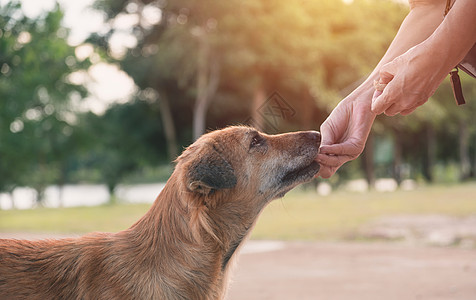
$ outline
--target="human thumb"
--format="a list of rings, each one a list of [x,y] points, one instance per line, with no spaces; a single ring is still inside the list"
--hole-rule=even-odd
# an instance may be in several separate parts
[[[388,99],[387,94],[388,96],[387,90],[388,91],[387,85],[391,82],[394,77],[395,71],[395,65],[393,60],[392,62],[388,63],[381,68],[380,72],[380,76],[379,80],[374,82],[375,91],[373,95],[371,108],[372,112],[376,114],[380,114],[384,112],[391,104]]]

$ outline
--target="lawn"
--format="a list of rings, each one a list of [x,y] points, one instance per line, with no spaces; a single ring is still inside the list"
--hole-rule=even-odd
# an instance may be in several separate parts
[[[337,240],[346,238],[361,226],[377,218],[398,214],[441,214],[462,217],[476,214],[476,183],[465,183],[467,184],[445,186],[439,185],[421,187],[412,191],[398,191],[390,193],[383,193],[374,191],[363,193],[354,193],[342,191],[337,191],[326,197],[319,196],[313,191],[294,190],[285,197],[275,201],[268,206],[260,217],[256,227],[251,238],[258,239],[310,240]],[[128,228],[146,212],[151,205],[139,204],[121,204],[112,206],[86,207],[54,209],[46,209],[0,211],[0,232],[32,232],[65,234],[72,233],[78,234],[94,231],[114,232]]]

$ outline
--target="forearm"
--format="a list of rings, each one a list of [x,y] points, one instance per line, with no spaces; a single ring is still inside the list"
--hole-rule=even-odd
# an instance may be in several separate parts
[[[379,73],[379,83],[384,85],[384,89],[374,93],[371,106],[372,112],[379,114],[385,112],[386,115],[392,116],[398,114],[406,115],[411,113],[419,106],[425,103],[433,94],[452,68],[458,64],[473,46],[476,40],[476,0],[457,0],[447,15],[430,36],[390,62],[381,67]]]
[[[374,90],[373,85],[373,80],[378,80],[380,69],[383,65],[391,61],[398,56],[404,53],[412,47],[426,40],[442,22],[444,17],[445,0],[434,0],[432,1],[409,1],[410,3],[411,10],[402,23],[394,39],[387,50],[385,54],[380,61],[371,74],[359,89],[369,90],[371,96]]]
[[[434,49],[432,54],[439,63],[440,69],[435,71],[446,74],[461,61],[476,42],[476,0],[457,0],[442,23],[434,32],[422,45],[427,49]]]
[[[380,76],[380,71],[381,67],[406,52],[412,47],[425,41],[443,21],[446,0],[429,0],[425,1],[410,1],[411,10],[402,23],[393,41],[380,61],[368,78],[343,101],[342,106],[348,106],[350,102],[353,108],[358,107],[359,112],[358,114],[364,121],[359,120],[362,124],[359,133],[359,137],[365,142],[369,131],[374,119],[375,115],[371,110],[372,99],[375,91],[373,84],[374,80],[378,80]]]

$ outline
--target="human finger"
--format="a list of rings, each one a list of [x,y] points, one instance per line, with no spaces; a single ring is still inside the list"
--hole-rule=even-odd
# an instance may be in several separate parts
[[[376,86],[377,88],[382,87],[380,90],[383,91],[386,85],[392,81],[395,76],[396,72],[396,63],[393,61],[388,63],[383,66],[379,73],[380,77]]]
[[[383,66],[381,70],[379,76],[380,74],[379,80],[374,82],[375,91],[373,95],[372,100],[371,108],[372,112],[376,114],[380,114],[387,110],[391,106],[392,102],[388,92],[390,82],[394,79],[396,71],[396,63],[397,62],[393,61]]]
[[[373,96],[372,97],[372,102],[383,93],[383,89],[381,90],[377,90],[377,88],[374,92]]]
[[[384,112],[385,112],[393,105],[395,101],[393,96],[392,93],[391,86],[391,82],[378,97],[373,98],[371,106],[371,110],[374,114],[378,115],[383,113]],[[379,92],[377,90],[374,94],[374,95]]]
[[[394,116],[401,112],[402,110],[401,106],[400,106],[396,104],[392,104],[384,111],[385,115],[390,116]]]
[[[356,156],[360,154],[361,150],[357,145],[357,144],[353,142],[353,139],[350,139],[345,142],[337,144],[329,145],[322,145],[319,150],[319,153],[327,155],[346,156]]]
[[[320,128],[321,138],[321,147],[325,145],[331,145],[335,143],[335,137],[340,129],[335,126],[334,127],[328,116],[328,118],[325,122],[321,124]]]
[[[340,144],[326,145],[322,145],[319,150],[319,153],[323,155],[332,156],[346,155],[350,152],[352,152],[352,149],[349,149],[349,146],[345,144],[341,143]]]
[[[408,105],[397,103],[392,104],[385,112],[385,115],[390,116],[394,116],[400,113],[402,116],[407,115],[413,112],[419,105],[417,104],[415,105],[417,102],[410,98],[412,104]]]
[[[344,155],[334,155],[318,154],[315,160],[320,164],[322,164],[331,167],[339,167],[349,160],[351,160],[351,157]]]
[[[321,165],[321,167],[319,171],[315,176],[316,178],[319,177],[325,178],[329,178],[333,175],[334,175],[337,170],[337,168],[330,167],[323,165]]]
[[[401,112],[399,113],[403,116],[405,116],[410,114],[415,111],[417,107],[415,107],[408,109],[404,110]]]
[[[380,81],[376,80],[374,80],[374,88],[376,92],[380,92],[381,93],[376,93],[376,97],[377,97],[382,93],[385,88],[387,84],[388,83],[381,83]]]

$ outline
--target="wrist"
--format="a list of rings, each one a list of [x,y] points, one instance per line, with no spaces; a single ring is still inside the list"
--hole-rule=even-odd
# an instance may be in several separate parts
[[[374,85],[374,81],[379,79],[379,72],[374,71],[374,72],[368,76],[366,80],[353,91],[347,98],[349,98],[356,101],[362,101],[371,103],[372,98],[373,94],[375,91]]]
[[[452,57],[451,50],[447,47],[441,45],[441,43],[434,39],[429,38],[429,39],[414,47],[411,51],[413,51],[413,60],[408,63],[414,63],[414,67],[418,69],[420,73],[425,75],[432,82],[437,82],[443,80],[458,63],[459,62]]]
[[[374,118],[375,116],[371,109],[372,104],[372,100],[375,89],[373,85],[373,78],[378,78],[371,75],[369,78],[358,87],[342,101],[339,105],[344,105],[349,107],[353,107],[354,110],[358,110],[362,114],[367,115],[366,120],[370,117]]]

